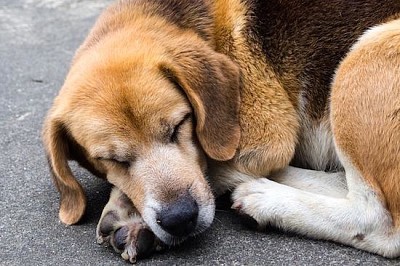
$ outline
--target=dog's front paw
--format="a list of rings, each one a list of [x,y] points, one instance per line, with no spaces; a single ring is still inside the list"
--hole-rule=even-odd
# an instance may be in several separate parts
[[[279,194],[280,188],[276,183],[265,178],[261,178],[253,181],[246,182],[238,186],[234,191],[232,195],[233,204],[231,209],[235,209],[242,216],[246,217],[246,221],[252,220],[248,218],[254,219],[258,228],[262,227],[272,222],[273,224],[279,217],[279,212],[283,205],[278,202],[283,198]],[[251,221],[253,228],[254,226],[254,221]]]
[[[149,255],[157,248],[159,248],[160,242],[146,224],[140,216],[133,214],[129,219],[121,220],[115,212],[111,211],[103,216],[99,224],[97,232],[97,242],[100,244],[109,244],[113,247],[115,251],[121,253],[122,258],[132,263],[135,263],[137,258],[142,258]]]
[[[148,227],[140,217],[135,217],[126,222],[123,226],[119,228],[113,233],[113,237],[111,237],[111,244],[117,252],[121,252],[122,259],[128,260],[132,263],[136,262],[136,257],[145,257],[151,254],[154,250],[157,244],[156,238],[152,231],[150,231]]]

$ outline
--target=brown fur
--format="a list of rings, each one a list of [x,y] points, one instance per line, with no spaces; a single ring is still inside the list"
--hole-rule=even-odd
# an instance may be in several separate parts
[[[73,224],[81,218],[86,205],[83,189],[75,179],[67,163],[69,159],[76,160],[99,176],[107,176],[108,180],[128,195],[140,212],[149,185],[157,184],[154,193],[165,202],[171,201],[193,183],[200,182],[193,190],[199,202],[211,197],[204,176],[206,162],[204,155],[252,176],[265,176],[288,165],[295,155],[300,153],[298,144],[304,140],[305,124],[314,126],[326,121],[329,113],[327,102],[334,70],[360,34],[371,26],[387,20],[400,11],[399,1],[374,1],[356,2],[362,11],[351,9],[342,1],[267,1],[220,0],[216,1],[131,1],[115,3],[104,12],[77,53],[66,80],[45,122],[44,141],[54,179],[61,194],[60,218],[64,223]],[[381,193],[398,225],[399,219],[398,169],[387,163],[378,168],[376,159],[385,156],[387,162],[398,160],[398,145],[390,146],[395,136],[398,110],[395,96],[399,91],[388,91],[385,99],[389,104],[383,115],[373,120],[376,129],[371,136],[354,140],[338,129],[338,141],[373,186]],[[351,109],[351,104],[339,100],[340,108],[334,109],[334,124],[350,125],[344,129],[355,137],[357,132],[365,132],[367,128],[357,128],[353,119],[363,119],[361,110]],[[190,111],[194,113],[191,123],[185,123],[182,129],[183,141],[172,149],[167,140],[171,130]],[[363,149],[363,143],[373,141],[374,136],[384,140],[376,150]],[[369,104],[371,99],[355,93],[349,101]],[[342,104],[347,104],[354,117],[344,118]],[[333,107],[341,94],[338,87],[338,94],[333,95]],[[370,73],[356,73],[361,80]],[[161,164],[163,160],[168,162],[166,172]],[[312,162],[302,162],[302,166],[310,166]],[[161,144],[169,149],[157,149]],[[384,82],[380,79],[373,82]]]
[[[85,43],[77,53],[65,83],[45,123],[44,140],[54,178],[61,195],[60,219],[67,224],[76,223],[83,214],[86,203],[83,190],[72,174],[67,163],[67,159],[73,159],[84,163],[81,157],[66,158],[69,141],[63,136],[67,135],[80,146],[88,164],[98,172],[107,175],[107,179],[126,193],[141,211],[145,192],[140,177],[133,183],[128,180],[130,175],[124,165],[118,164],[114,160],[133,161],[146,157],[154,142],[163,140],[168,127],[160,128],[166,118],[168,124],[178,123],[179,116],[194,109],[197,136],[204,150],[214,159],[227,160],[234,156],[239,137],[238,108],[239,94],[239,72],[237,66],[225,56],[212,51],[205,42],[193,32],[180,29],[157,17],[138,16],[131,22],[141,25],[141,29],[133,26],[122,31],[101,30],[105,23],[114,18],[112,8],[98,23],[99,30],[95,28]],[[191,127],[186,126],[186,140],[181,144],[182,160],[186,160],[195,165],[194,169],[182,167],[187,163],[175,158],[176,169],[181,168],[176,175],[183,181],[163,181],[162,191],[157,192],[162,199],[167,195],[177,195],[196,179],[204,182],[203,172],[205,164],[204,160],[192,143]],[[118,18],[128,26],[132,14],[128,13],[118,14]],[[199,198],[210,195],[206,191],[198,192]],[[116,150],[122,145],[125,150],[121,156]],[[135,38],[140,38],[142,42],[135,44]],[[180,109],[182,114],[172,113]],[[154,158],[155,165],[160,158]],[[126,51],[127,42],[131,44]],[[191,103],[189,107],[186,96]],[[185,91],[185,97],[180,90]],[[203,189],[199,184],[199,191]]]

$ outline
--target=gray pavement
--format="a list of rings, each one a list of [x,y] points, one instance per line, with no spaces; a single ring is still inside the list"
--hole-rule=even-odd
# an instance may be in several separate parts
[[[83,184],[87,192],[89,204],[87,213],[80,225],[66,227],[58,222],[58,195],[51,181],[45,159],[40,137],[41,126],[45,114],[62,83],[74,52],[83,39],[99,13],[110,1],[106,0],[0,0],[0,207],[0,265],[127,265],[121,258],[110,249],[97,245],[95,241],[95,226],[111,188],[104,181],[97,179],[72,163],[72,168]],[[400,260],[386,260],[381,257],[329,242],[313,240],[273,230],[257,232],[246,229],[231,211],[218,210],[214,224],[207,232],[186,242],[181,246],[155,254],[150,258],[139,262],[139,264],[160,265],[188,264],[193,265],[355,265],[400,265]]]

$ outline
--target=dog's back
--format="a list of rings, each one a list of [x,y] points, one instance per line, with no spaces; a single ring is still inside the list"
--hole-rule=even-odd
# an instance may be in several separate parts
[[[274,0],[270,1],[252,1],[251,11],[257,18],[250,23],[249,29],[257,35],[263,51],[268,61],[282,81],[285,88],[292,94],[297,95],[300,91],[305,92],[300,100],[304,102],[307,114],[316,119],[321,118],[326,105],[333,74],[337,66],[347,53],[352,45],[368,28],[386,21],[393,16],[400,13],[400,1],[393,0],[385,1],[376,0],[356,1],[334,0],[330,1],[318,0],[309,1],[295,0]],[[297,80],[297,86],[293,85],[293,80]]]

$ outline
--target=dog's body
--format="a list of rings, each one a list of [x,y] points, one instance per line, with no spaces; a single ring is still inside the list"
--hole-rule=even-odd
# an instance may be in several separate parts
[[[86,204],[83,190],[70,171],[66,160],[76,160],[95,174],[104,177],[115,186],[98,228],[99,241],[109,240],[127,259],[134,260],[138,251],[138,233],[148,228],[165,243],[173,244],[207,228],[213,219],[214,204],[210,189],[204,176],[208,174],[213,189],[217,194],[233,188],[234,207],[251,216],[261,225],[270,224],[317,238],[330,239],[389,257],[400,256],[400,77],[400,1],[254,1],[232,0],[201,1],[157,0],[120,1],[105,11],[76,55],[67,79],[46,121],[44,139],[55,181],[61,194],[60,220],[68,224],[76,223],[83,214]],[[129,205],[125,193],[136,207]]]

